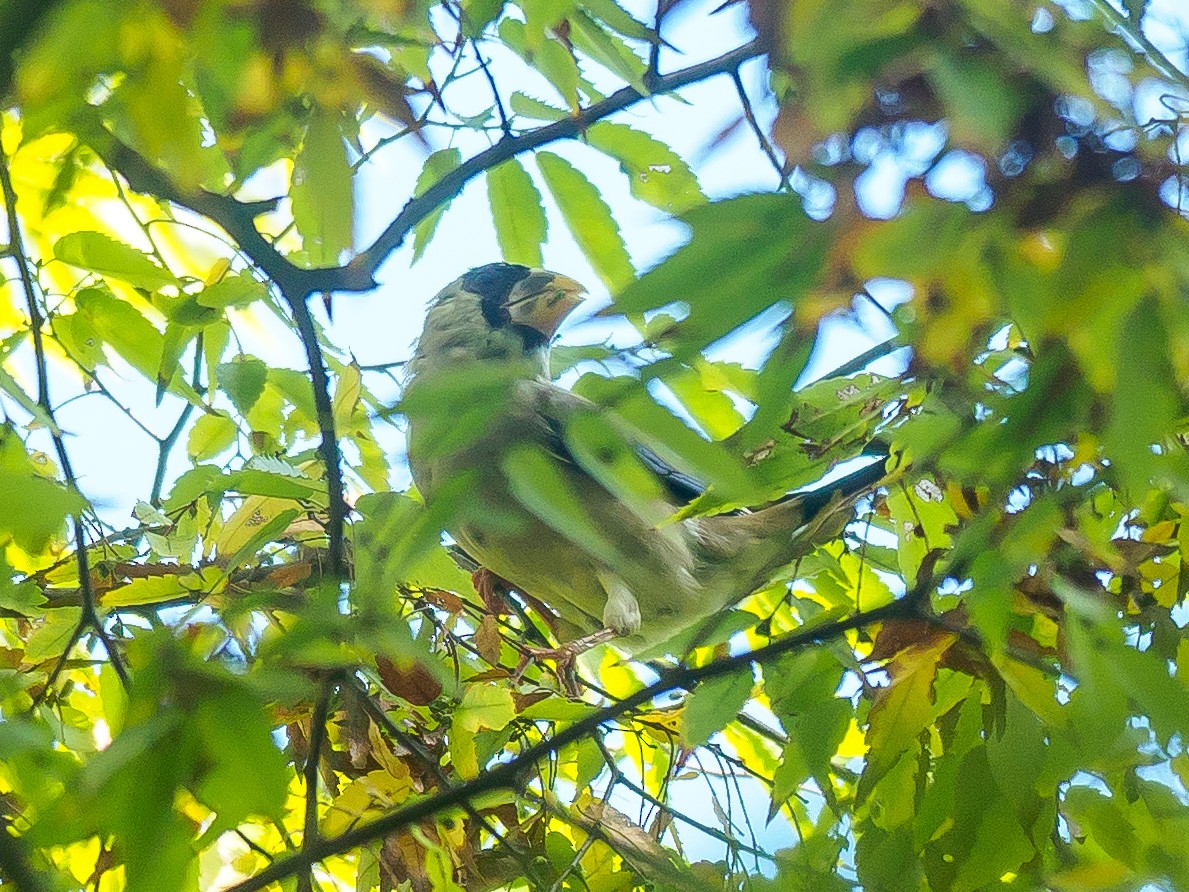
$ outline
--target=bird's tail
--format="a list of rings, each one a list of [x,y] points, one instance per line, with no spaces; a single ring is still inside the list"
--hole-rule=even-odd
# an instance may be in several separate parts
[[[887,448],[863,452],[874,457],[872,462],[820,484],[812,489],[795,492],[773,504],[751,513],[711,518],[704,541],[709,552],[714,552],[735,578],[734,585],[726,585],[724,589],[734,588],[740,597],[766,584],[777,570],[839,536],[854,516],[854,505],[858,496],[872,490],[887,478]]]

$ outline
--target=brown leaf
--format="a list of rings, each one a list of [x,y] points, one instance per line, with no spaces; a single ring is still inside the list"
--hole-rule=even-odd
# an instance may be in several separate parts
[[[883,622],[875,638],[869,659],[873,661],[889,660],[909,647],[915,645],[928,645],[945,637],[952,637],[949,633],[933,624],[914,619],[892,619]]]
[[[402,662],[399,667],[386,657],[376,656],[376,663],[382,683],[394,695],[413,705],[426,706],[433,702],[442,693],[442,685],[426,668],[419,663],[412,661]]]
[[[464,609],[465,605],[462,599],[452,592],[440,589],[423,589],[420,593],[429,603],[453,615],[459,615]]]
[[[494,666],[499,664],[502,641],[497,618],[489,614],[482,618],[479,626],[474,635],[474,642],[481,656],[490,664]]]
[[[280,588],[296,585],[310,577],[312,570],[312,565],[308,562],[298,562],[296,563],[283,565],[272,570],[265,579],[268,584]]]

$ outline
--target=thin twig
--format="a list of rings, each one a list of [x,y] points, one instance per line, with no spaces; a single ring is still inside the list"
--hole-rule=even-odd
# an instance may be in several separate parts
[[[789,176],[786,167],[777,156],[775,149],[760,125],[755,115],[752,104],[737,68],[730,73],[741,103],[744,116],[756,137],[761,148],[778,175],[779,181],[779,189],[784,190],[789,187]]]
[[[482,55],[477,40],[472,39],[471,43],[478,63],[489,84],[500,121],[501,129],[505,136],[511,136],[511,125],[500,95],[496,82],[488,66],[487,62]]]
[[[305,801],[304,830],[302,840],[302,850],[314,844],[320,837],[318,830],[318,782],[322,748],[327,736],[327,725],[330,703],[337,685],[332,682],[326,682],[316,703],[311,718],[306,759],[303,769],[303,778],[305,786]],[[298,886],[304,892],[310,892],[313,885],[313,878],[307,870],[300,880]]]
[[[515,136],[506,136],[490,148],[476,154],[409,201],[372,244],[344,266],[309,269],[294,266],[255,226],[255,217],[275,207],[275,202],[243,202],[231,196],[201,190],[184,191],[154,164],[117,139],[96,118],[83,136],[105,164],[120,173],[133,189],[185,207],[217,223],[239,244],[241,250],[295,303],[321,292],[366,292],[376,287],[375,272],[418,224],[454,197],[469,181],[510,158],[562,139],[578,137],[593,123],[660,93],[671,92],[734,69],[763,53],[758,41],[752,41],[716,58],[655,78],[645,94],[629,85],[573,115]]]
[[[522,788],[524,779],[542,759],[549,757],[568,745],[588,737],[604,724],[614,720],[672,690],[693,687],[702,682],[729,674],[752,662],[762,663],[803,647],[836,639],[849,631],[875,623],[917,614],[922,601],[926,601],[935,579],[927,576],[905,597],[860,614],[787,635],[765,646],[700,666],[679,667],[663,672],[657,681],[610,705],[594,710],[551,737],[525,749],[519,756],[497,765],[470,781],[391,812],[369,823],[317,844],[310,849],[279,861],[252,877],[230,888],[226,892],[256,892],[280,880],[296,875],[314,863],[382,838],[444,810],[461,806],[488,792]]]
[[[173,426],[165,436],[157,439],[158,447],[158,457],[149,501],[151,505],[159,507],[169,458],[194,409],[194,404],[187,400]],[[201,332],[195,342],[195,354],[191,385],[196,392],[202,394],[201,375],[203,352],[203,336]]]
[[[56,422],[49,392],[49,373],[42,332],[44,318],[38,305],[33,274],[25,251],[16,204],[17,198],[11,177],[8,157],[0,144],[0,188],[4,199],[9,238],[28,310],[38,378],[38,404],[50,420],[50,433],[67,486],[78,494],[80,490],[65,445],[63,436]],[[90,627],[104,647],[113,668],[122,684],[128,685],[127,670],[105,629],[98,608],[91,575],[81,510],[72,517],[83,610],[78,625],[66,643],[62,654],[34,703],[34,708],[45,698],[60,674],[70,651]]]

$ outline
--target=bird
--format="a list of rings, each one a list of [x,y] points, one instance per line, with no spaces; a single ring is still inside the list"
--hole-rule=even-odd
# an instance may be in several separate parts
[[[493,263],[473,269],[443,288],[429,303],[422,331],[407,367],[404,401],[408,426],[407,455],[413,481],[429,510],[447,503],[446,531],[472,559],[528,598],[555,611],[569,640],[553,653],[571,657],[599,643],[610,642],[630,655],[657,649],[769,583],[781,568],[837,536],[854,516],[855,500],[885,477],[880,460],[814,491],[794,494],[755,509],[673,519],[704,491],[700,483],[624,435],[637,473],[646,474],[645,497],[627,497],[590,455],[570,448],[566,429],[579,419],[595,417],[614,428],[614,408],[597,405],[549,380],[548,348],[562,321],[583,302],[584,287],[568,276],[515,263]],[[542,499],[543,480],[548,480],[565,506]]]

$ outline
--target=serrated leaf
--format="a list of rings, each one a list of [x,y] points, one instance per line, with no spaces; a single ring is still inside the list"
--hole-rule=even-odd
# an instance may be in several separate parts
[[[315,266],[333,266],[339,262],[343,253],[351,249],[353,242],[353,176],[337,117],[320,109],[311,118],[301,148],[294,161],[291,195],[293,217],[310,262]]]
[[[781,195],[744,196],[695,208],[682,217],[692,228],[691,242],[616,295],[616,308],[626,313],[644,313],[685,299],[690,313],[669,330],[667,345],[675,363],[712,344],[754,316],[781,301],[793,305],[819,281],[832,233],[829,225],[812,221],[805,213],[798,198]]]
[[[587,128],[586,137],[587,143],[615,159],[628,179],[631,193],[634,197],[671,213],[681,213],[705,200],[696,175],[686,162],[667,145],[649,134],[620,123],[600,121]]]
[[[517,91],[512,93],[509,102],[512,111],[517,115],[538,120],[555,121],[567,117],[569,113],[567,110],[558,108],[538,99],[521,92]]]
[[[349,428],[356,409],[359,404],[362,391],[362,377],[359,365],[353,362],[342,367],[339,373],[332,402],[334,421],[337,430],[341,431]]]
[[[292,477],[284,473],[278,474],[252,468],[247,468],[224,475],[224,489],[247,495],[260,495],[291,499],[308,499],[325,491],[323,485],[320,481]]]
[[[222,363],[216,366],[216,375],[220,388],[224,391],[241,414],[246,415],[256,403],[263,392],[267,373],[267,365],[257,358],[241,355],[227,363]]]
[[[613,0],[583,0],[583,4],[586,9],[604,23],[622,35],[655,43],[656,35],[652,29],[640,22]]]
[[[187,443],[187,451],[190,457],[196,461],[212,458],[226,450],[235,442],[238,435],[238,428],[234,420],[224,413],[218,412],[201,415],[189,433]]]
[[[150,291],[169,285],[177,285],[177,280],[170,272],[157,265],[150,256],[103,233],[87,231],[70,233],[57,241],[54,246],[54,255],[58,260],[83,269],[126,282],[135,287]]]
[[[566,160],[553,153],[542,152],[537,155],[538,166],[575,240],[597,274],[612,292],[618,292],[635,279],[635,273],[621,233],[609,207],[593,184]]]
[[[934,685],[940,656],[954,643],[951,635],[940,635],[930,643],[913,645],[896,655],[889,667],[890,685],[879,689],[869,714],[869,726],[866,737],[869,748],[867,764],[861,779],[860,790],[869,792],[894,765],[920,734],[933,721]]]
[[[245,499],[225,523],[215,543],[216,550],[224,560],[228,560],[250,548],[254,550],[257,546],[280,534],[285,528],[300,512],[291,499],[259,496],[252,496]]]
[[[177,574],[134,579],[127,584],[116,587],[104,593],[100,598],[101,605],[106,608],[113,609],[161,603],[190,596],[191,592],[181,581]]]
[[[448,148],[434,152],[426,159],[415,185],[414,196],[419,197],[461,163],[461,151],[456,148]],[[429,243],[438,224],[456,193],[448,196],[414,228],[413,255],[413,262],[419,260]]]
[[[501,730],[515,718],[516,713],[511,691],[507,688],[490,683],[480,683],[467,686],[454,714],[454,719],[457,726],[468,732],[476,732],[482,729]]]
[[[498,242],[504,259],[512,263],[518,263],[533,267],[543,266],[541,247],[547,235],[547,221],[540,194],[528,173],[518,160],[512,159],[487,172],[488,195]]]
[[[642,95],[650,94],[643,78],[648,67],[645,62],[617,36],[582,11],[578,11],[567,19],[570,25],[569,36],[575,47],[629,84]]]
[[[196,301],[202,306],[219,309],[231,307],[241,307],[266,298],[268,293],[266,286],[247,272],[225,276],[219,281],[206,287],[195,295]]]

